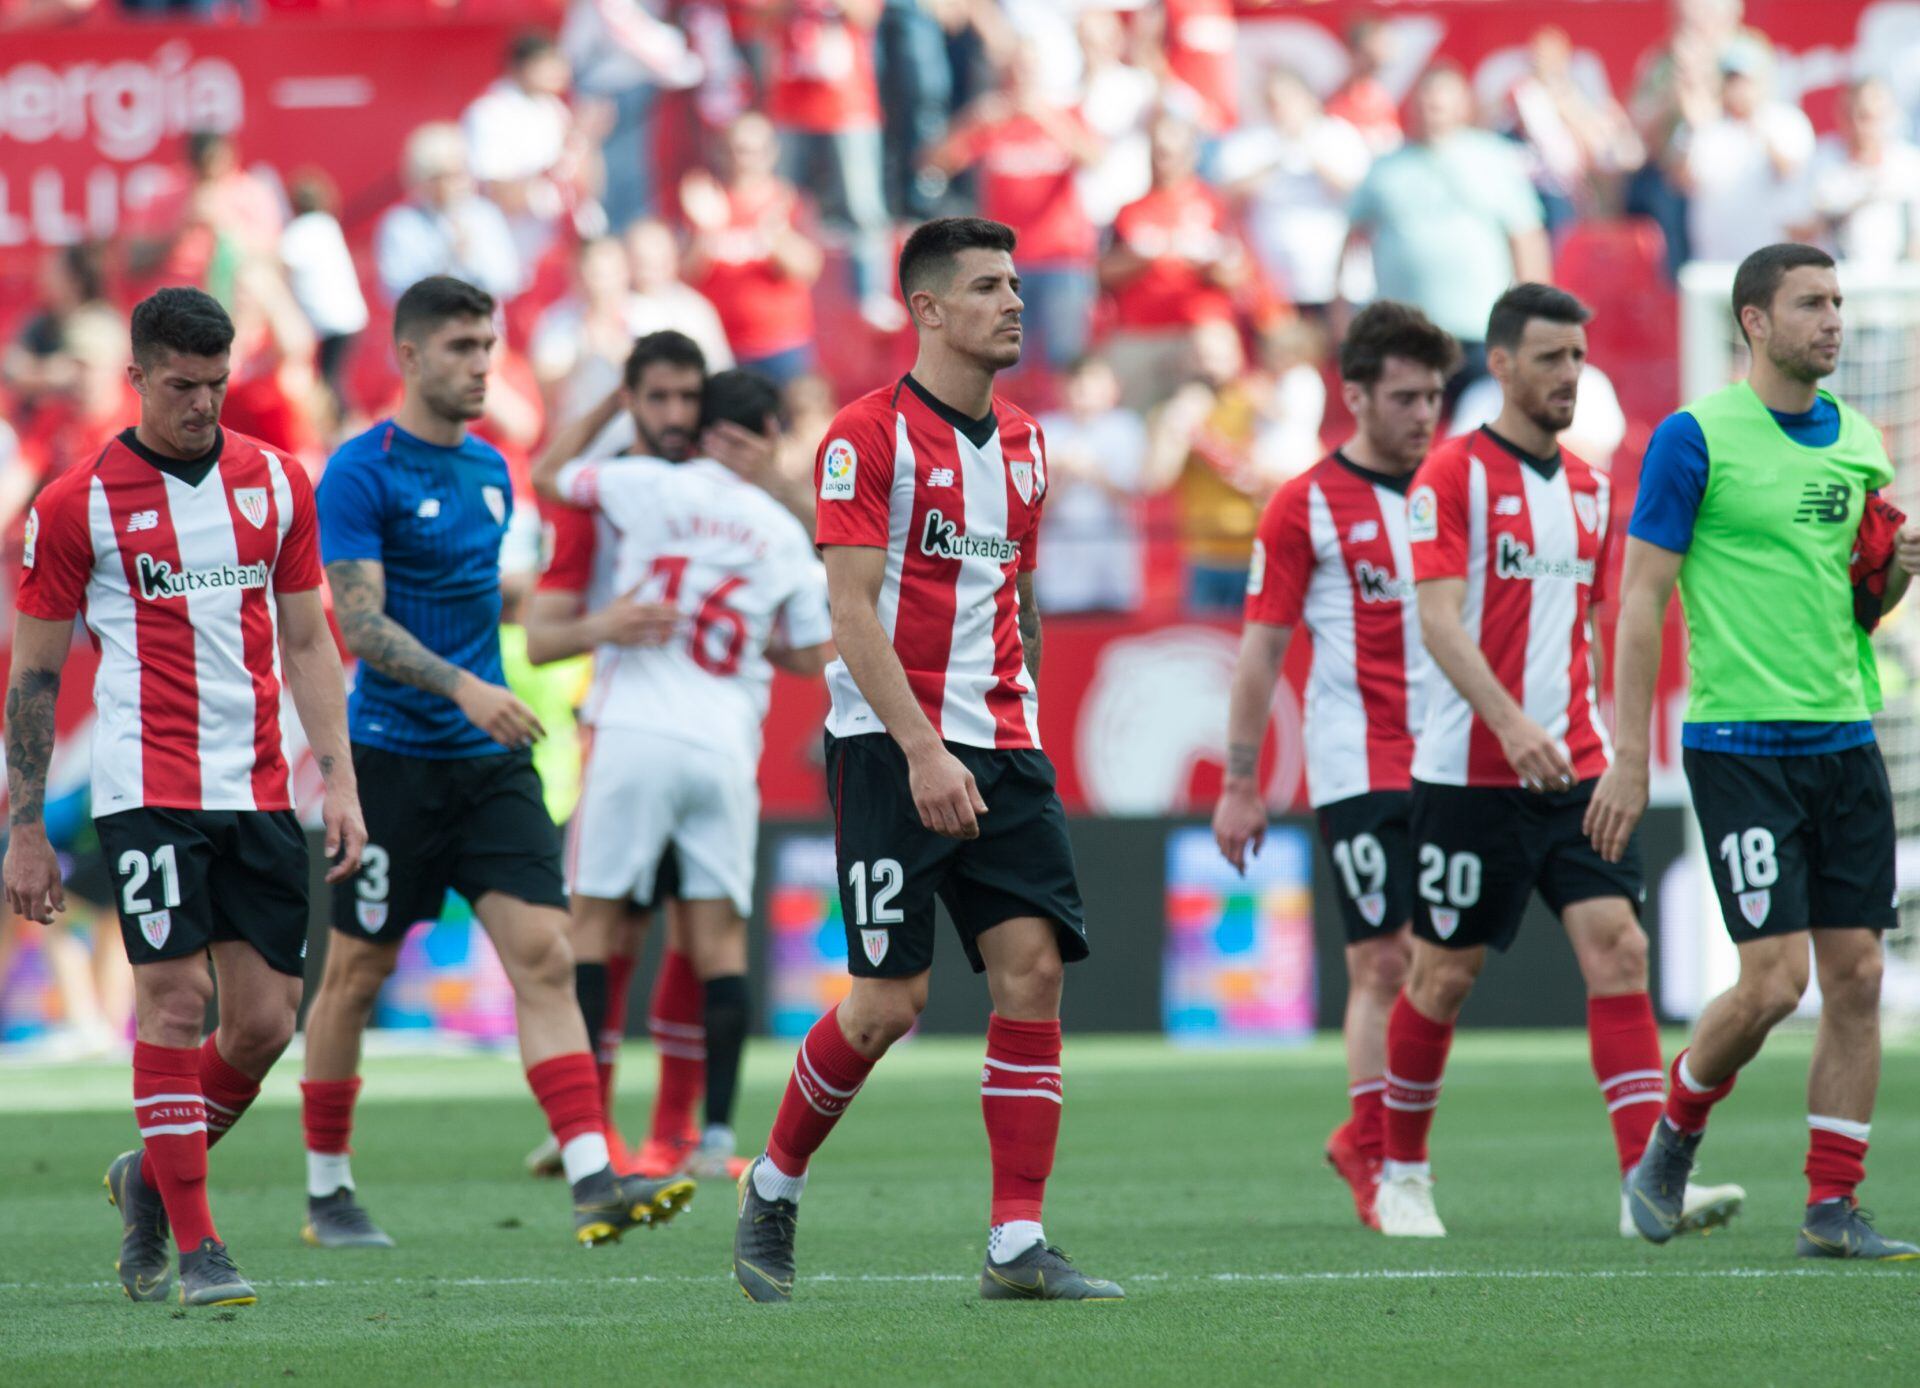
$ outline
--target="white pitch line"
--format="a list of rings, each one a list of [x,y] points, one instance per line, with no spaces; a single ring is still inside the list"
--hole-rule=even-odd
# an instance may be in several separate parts
[[[1249,1283],[1277,1285],[1379,1281],[1474,1280],[1698,1280],[1799,1278],[1833,1275],[1829,1269],[1809,1267],[1777,1268],[1736,1267],[1720,1269],[1441,1269],[1419,1270],[1396,1269],[1306,1272],[1234,1272],[1202,1274],[1138,1273],[1120,1275],[1120,1282],[1168,1284]],[[584,1284],[620,1286],[673,1285],[718,1285],[727,1280],[724,1273],[700,1276],[511,1277],[316,1279],[252,1279],[257,1286],[284,1289],[368,1288],[377,1286],[443,1288],[576,1287]],[[800,1284],[933,1284],[974,1282],[973,1276],[943,1273],[885,1274],[820,1274],[803,1274]],[[65,1292],[117,1289],[118,1282],[95,1281],[66,1283],[0,1282],[0,1292]]]

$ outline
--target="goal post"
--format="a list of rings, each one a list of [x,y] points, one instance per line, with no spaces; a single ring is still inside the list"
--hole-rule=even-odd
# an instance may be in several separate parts
[[[1841,263],[1839,273],[1844,302],[1845,337],[1838,369],[1824,385],[1879,426],[1896,473],[1891,498],[1906,511],[1920,517],[1920,264],[1870,270]],[[1898,843],[1897,875],[1900,928],[1888,937],[1888,965],[1883,997],[1887,1021],[1906,1027],[1920,1026],[1920,615],[1916,615],[1917,591],[1884,623],[1875,639],[1886,706],[1874,721],[1893,792]],[[1683,400],[1697,399],[1744,375],[1749,357],[1730,304],[1735,265],[1698,262],[1683,268],[1680,284],[1680,372]],[[1732,953],[1704,874],[1699,882],[1705,893],[1692,955],[1704,966],[1694,972],[1705,995],[1693,1001],[1695,1009],[1732,979]],[[1690,852],[1698,863],[1706,864],[1698,828],[1689,815]],[[1802,1011],[1817,1011],[1816,985]]]

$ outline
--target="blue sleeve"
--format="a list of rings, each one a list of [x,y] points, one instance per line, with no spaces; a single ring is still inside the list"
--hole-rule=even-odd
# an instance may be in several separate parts
[[[1675,553],[1688,551],[1696,519],[1708,482],[1708,454],[1703,432],[1696,418],[1685,411],[1670,415],[1656,430],[1649,443],[1640,472],[1638,490],[1628,528],[1629,536]]]
[[[378,471],[342,453],[336,455],[322,475],[316,494],[323,565],[343,561],[384,560],[383,533],[384,499]]]

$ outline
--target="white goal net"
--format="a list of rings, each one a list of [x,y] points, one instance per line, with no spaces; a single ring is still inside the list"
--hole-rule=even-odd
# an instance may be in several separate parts
[[[1892,499],[1911,515],[1920,515],[1920,265],[1870,273],[1843,264],[1840,268],[1846,334],[1839,369],[1826,385],[1879,426],[1896,470]],[[1875,722],[1893,791],[1899,843],[1898,874],[1901,928],[1888,938],[1889,958],[1884,997],[1888,1021],[1920,1026],[1920,603],[1918,590],[1882,627],[1875,640],[1886,706]],[[1748,354],[1731,309],[1732,264],[1694,264],[1685,268],[1681,281],[1681,398],[1693,400],[1744,374]],[[1702,925],[1719,939],[1701,946],[1717,955],[1709,996],[1732,979],[1731,951],[1709,897]]]

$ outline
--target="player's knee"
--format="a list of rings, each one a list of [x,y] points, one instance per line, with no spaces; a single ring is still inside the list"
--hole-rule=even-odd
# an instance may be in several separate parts
[[[1822,963],[1821,982],[1824,1008],[1835,1012],[1856,1015],[1877,1013],[1884,970],[1883,955],[1876,942],[1875,948],[1859,952],[1836,965]]]
[[[575,954],[564,930],[554,929],[533,942],[519,955],[514,973],[515,983],[523,989],[564,992],[571,999],[574,986]]]
[[[1750,1014],[1761,1026],[1770,1028],[1789,1017],[1796,1010],[1805,991],[1808,980],[1806,971],[1783,966],[1765,970],[1751,977],[1743,977],[1739,985]]]
[[[185,972],[145,991],[139,1002],[139,1033],[142,1040],[158,1044],[179,1047],[198,1044],[204,1028],[207,1009],[213,997],[212,979],[195,970]]]
[[[361,1010],[371,1009],[396,963],[398,951],[383,949],[363,949],[331,956],[325,979],[328,987],[337,990],[342,1002]]]
[[[1379,1002],[1389,1003],[1407,983],[1410,969],[1411,948],[1403,938],[1379,941],[1356,953],[1353,983],[1356,988]]]
[[[1590,983],[1595,990],[1615,993],[1645,990],[1648,977],[1649,945],[1645,933],[1635,921],[1628,921],[1610,933],[1583,963],[1587,965]]]
[[[247,1073],[263,1074],[278,1059],[292,1039],[295,1027],[295,1011],[289,1008],[255,1008],[236,1018],[223,1018],[220,1032],[222,1053],[229,1063]]]
[[[1463,955],[1442,950],[1415,962],[1408,979],[1407,990],[1414,1007],[1424,1015],[1437,1020],[1449,1020],[1457,1016],[1471,993],[1478,973],[1476,962]]]

